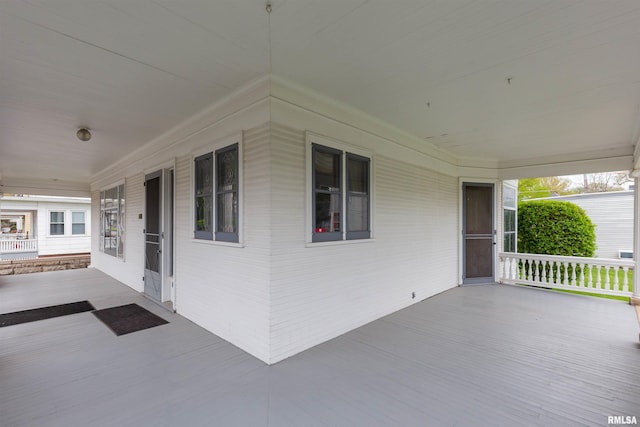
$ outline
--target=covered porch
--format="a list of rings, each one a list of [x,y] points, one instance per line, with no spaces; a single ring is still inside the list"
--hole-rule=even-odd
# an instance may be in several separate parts
[[[408,425],[475,426],[480,425],[607,426],[608,416],[640,416],[640,353],[637,340],[638,325],[633,306],[621,302],[505,285],[489,285],[454,288],[270,366],[176,314],[168,312],[125,285],[93,268],[0,278],[0,313],[87,299],[98,309],[135,302],[167,320],[169,324],[117,337],[89,312],[0,328],[0,414],[2,426],[54,426],[87,425],[97,426],[248,425],[254,426],[367,425]]]
[[[29,210],[23,211],[8,210],[0,204],[0,217],[2,221],[2,225],[0,231],[0,260],[30,259],[34,259],[38,257],[38,243],[37,236],[34,232],[35,228],[35,219],[38,212]]]

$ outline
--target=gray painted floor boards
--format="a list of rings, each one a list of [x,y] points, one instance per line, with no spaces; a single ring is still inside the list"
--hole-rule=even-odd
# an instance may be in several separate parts
[[[172,322],[166,325],[118,337],[88,312],[0,329],[0,426],[392,426],[607,426],[607,415],[634,415],[640,419],[640,347],[638,343],[638,325],[633,308],[621,302],[498,285],[456,288],[360,328],[270,367],[176,314],[170,313],[97,270],[87,269],[0,278],[0,313],[87,299],[98,309],[135,302]]]

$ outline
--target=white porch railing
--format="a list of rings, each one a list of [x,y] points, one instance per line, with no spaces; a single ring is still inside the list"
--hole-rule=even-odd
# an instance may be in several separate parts
[[[516,253],[499,253],[500,262],[499,281],[503,283],[516,284],[523,284],[555,289],[560,289],[580,291],[609,295],[628,296],[632,295],[633,260],[572,257]]]
[[[0,259],[26,259],[37,258],[38,252],[38,239],[10,239],[2,238],[0,241]]]

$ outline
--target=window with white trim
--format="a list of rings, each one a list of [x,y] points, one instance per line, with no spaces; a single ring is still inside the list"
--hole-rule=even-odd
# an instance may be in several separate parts
[[[85,215],[85,211],[71,211],[72,221],[72,235],[82,235],[86,234]]]
[[[65,218],[64,211],[50,211],[50,228],[49,233],[51,236],[60,235],[64,235],[65,233],[64,229],[65,223]]]
[[[100,251],[109,255],[120,258],[124,258],[125,228],[125,186],[122,184],[101,192],[100,199]]]
[[[240,177],[239,144],[236,143],[214,151],[194,158],[194,238],[198,239],[239,243],[239,219],[240,215],[239,198]]]
[[[503,186],[503,233],[504,237],[503,242],[503,252],[517,252],[517,189],[505,184]]]
[[[371,237],[371,185],[370,180],[371,160],[367,157],[352,153],[348,151],[313,143],[311,147],[312,211],[312,242],[319,242],[362,239],[367,239]]]

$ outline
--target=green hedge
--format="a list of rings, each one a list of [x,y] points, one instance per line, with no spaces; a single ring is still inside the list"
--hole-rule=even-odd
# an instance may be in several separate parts
[[[595,227],[583,209],[573,203],[553,200],[533,201],[518,203],[518,252],[525,253],[572,256],[593,257],[595,250]]]

